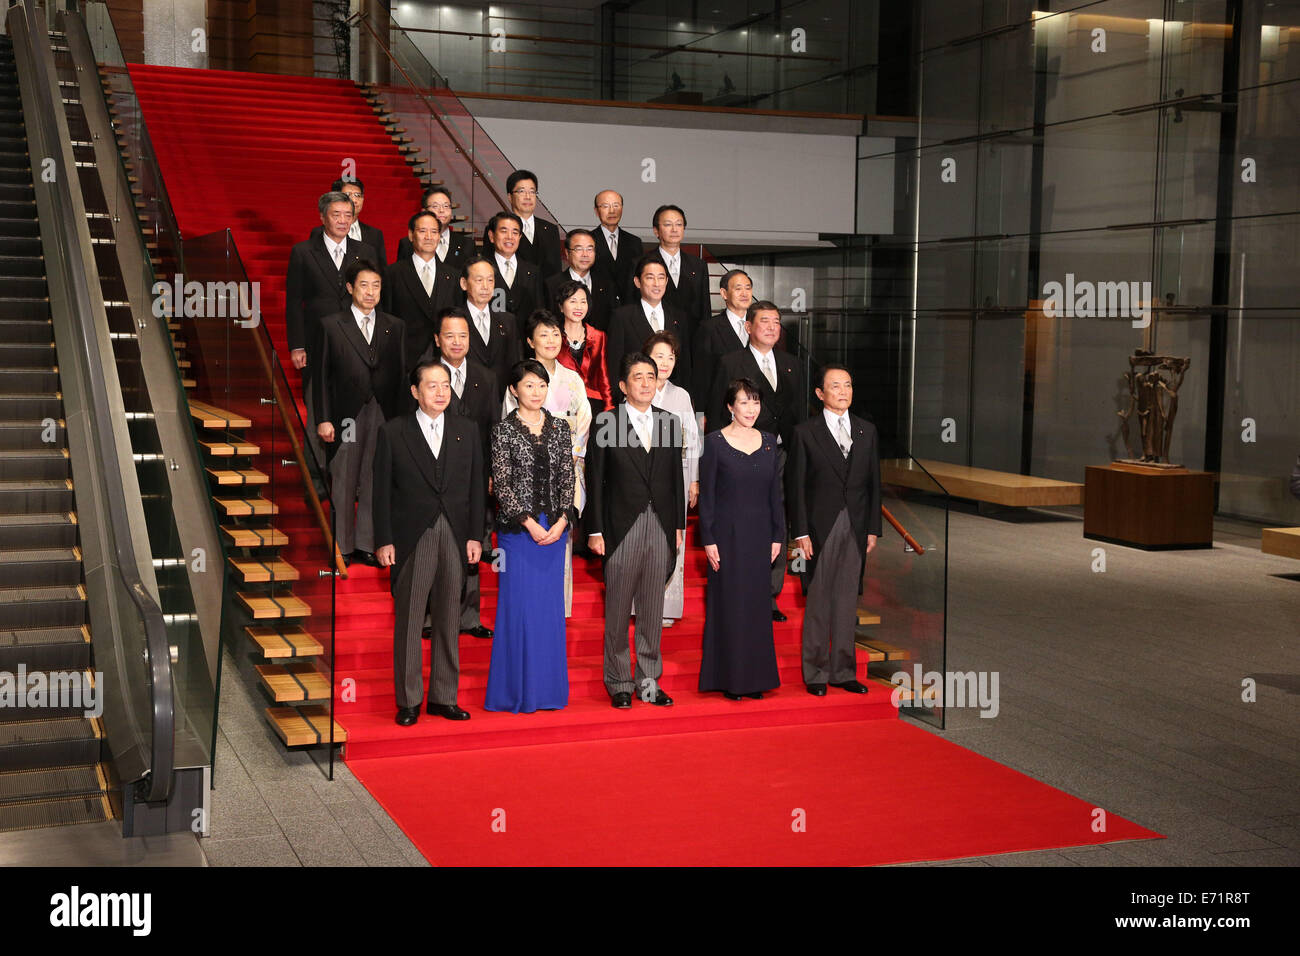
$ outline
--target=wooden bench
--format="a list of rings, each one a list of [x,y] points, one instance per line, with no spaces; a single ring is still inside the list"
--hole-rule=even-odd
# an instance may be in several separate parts
[[[1293,528],[1278,528],[1262,529],[1261,550],[1265,553],[1286,557],[1300,559],[1300,527]]]
[[[929,460],[919,461],[925,471],[910,459],[888,459],[881,462],[881,482],[926,491],[935,491],[935,480],[952,496],[1007,507],[1033,507],[1083,504],[1084,484],[1022,475]]]

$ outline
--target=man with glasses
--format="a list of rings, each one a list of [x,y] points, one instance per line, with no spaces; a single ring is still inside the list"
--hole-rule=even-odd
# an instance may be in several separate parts
[[[596,264],[613,278],[620,305],[636,301],[637,296],[632,286],[632,271],[644,253],[641,239],[620,227],[623,210],[623,198],[616,190],[606,189],[595,195],[594,206],[600,223],[590,231],[596,239]]]
[[[606,272],[595,265],[597,241],[591,233],[584,229],[574,229],[567,234],[565,242],[569,263],[568,268],[547,278],[545,282],[545,306],[559,312],[555,299],[560,287],[570,281],[580,282],[586,287],[588,294],[588,311],[585,317],[587,323],[602,332],[607,330],[610,316],[618,303],[613,281]]]
[[[383,232],[376,227],[361,222],[360,217],[364,203],[364,185],[359,179],[344,180],[340,179],[334,181],[331,186],[331,191],[344,193],[350,199],[353,205],[354,217],[349,227],[348,238],[356,242],[364,243],[370,247],[377,257],[374,261],[382,267],[387,264]],[[309,235],[309,241],[319,241],[324,228],[317,226]]]
[[[435,252],[439,262],[456,270],[461,270],[466,262],[477,254],[473,236],[463,232],[456,232],[453,227],[453,216],[454,202],[450,191],[444,186],[436,186],[425,189],[421,201],[421,211],[432,212],[439,222],[439,242]],[[410,240],[404,237],[399,243],[396,261],[400,262],[411,258],[414,253]]]
[[[519,219],[520,235],[518,246],[518,257],[536,266],[539,276],[546,277],[561,272],[562,265],[560,230],[555,224],[535,216],[538,197],[538,181],[535,173],[521,169],[513,172],[506,180],[507,195],[510,211]],[[492,244],[486,230],[484,236],[484,248],[488,249]]]

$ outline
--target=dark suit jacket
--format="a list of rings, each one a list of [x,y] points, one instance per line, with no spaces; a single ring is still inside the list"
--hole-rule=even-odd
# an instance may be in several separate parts
[[[345,419],[354,419],[371,397],[376,398],[387,420],[401,414],[405,407],[404,396],[409,395],[403,351],[404,330],[401,320],[377,310],[371,344],[366,342],[350,309],[322,318],[320,362],[313,380],[318,422],[332,422],[338,430]],[[340,439],[336,435],[335,448]]]
[[[457,397],[453,391],[452,400],[448,410],[474,421],[479,430],[485,463],[490,462],[490,433],[492,425],[501,419],[502,397],[498,390],[497,378],[492,370],[474,360],[472,356],[466,356],[466,377],[461,396]],[[485,464],[485,481],[488,469]]]
[[[559,226],[534,214],[534,234],[535,242],[530,242],[521,229],[520,242],[516,254],[517,258],[525,260],[537,267],[539,275],[545,277],[560,271],[563,266],[563,243],[561,239]],[[482,247],[486,256],[492,257],[493,247],[489,239],[486,225],[482,235]]]
[[[670,275],[664,300],[686,314],[692,335],[711,314],[710,282],[707,264],[698,257],[681,250],[680,257],[679,282],[675,284]],[[658,246],[651,251],[658,253]]]
[[[315,239],[309,239],[295,245],[291,250],[286,279],[286,328],[289,350],[307,349],[308,364],[303,371],[307,375],[316,367],[320,346],[320,319],[347,309],[351,301],[343,277],[346,267],[357,258],[376,260],[377,253],[370,246],[346,239],[342,267],[337,269],[325,248],[323,238],[318,234]]]
[[[509,312],[490,312],[492,321],[489,339],[486,343],[481,337],[474,322],[470,321],[470,357],[493,372],[496,383],[498,404],[503,400],[510,369],[522,359],[522,350],[515,317]],[[468,304],[462,299],[462,303],[469,310]]]
[[[515,258],[516,266],[513,284],[508,289],[496,261],[495,254],[489,249],[486,255],[493,262],[495,277],[495,289],[504,290],[506,307],[504,311],[516,316],[518,336],[521,342],[525,339],[527,322],[533,311],[544,307],[545,292],[541,274],[537,266],[517,254]]]
[[[449,246],[446,258],[443,263],[455,273],[458,279],[463,273],[464,263],[477,254],[478,250],[472,236],[463,232],[457,232],[453,230],[449,242]],[[413,247],[408,237],[404,237],[399,241],[395,262],[404,259],[409,260],[414,253]]]
[[[707,320],[696,330],[693,341],[691,398],[695,408],[707,411],[708,403],[718,359],[723,355],[747,346],[748,341],[742,342],[737,338],[724,309]]]
[[[589,274],[592,286],[588,296],[589,310],[585,318],[587,324],[603,332],[607,330],[611,314],[618,306],[618,299],[615,290],[614,282],[604,270],[599,270],[594,265]],[[545,279],[545,298],[544,307],[552,310],[559,318],[561,313],[553,306],[560,287],[572,278],[567,268]]]
[[[409,255],[390,264],[384,278],[381,307],[385,311],[400,318],[404,322],[406,339],[404,352],[408,371],[415,366],[432,343],[437,313],[442,309],[463,304],[463,294],[456,271],[433,259],[436,264],[433,296],[426,295],[412,259]]]
[[[812,541],[813,555],[807,566],[805,582],[811,582],[817,558],[841,510],[847,509],[860,556],[864,561],[868,534],[881,534],[881,493],[878,443],[875,425],[849,413],[849,424],[852,443],[849,458],[845,460],[821,412],[796,427],[789,452],[791,464],[789,511],[791,537],[808,536]]]
[[[619,305],[635,301],[640,297],[632,282],[632,271],[636,263],[644,254],[644,247],[641,239],[620,226],[618,233],[618,256],[616,260],[611,255],[604,231],[602,226],[598,225],[589,230],[595,238],[596,254],[596,265],[601,266],[614,281]]]
[[[762,407],[753,427],[779,436],[787,454],[793,440],[795,426],[808,417],[808,400],[798,363],[792,355],[774,348],[772,353],[776,366],[779,389],[774,391],[760,370],[752,351],[748,347],[723,355],[718,361],[706,413],[706,432],[716,431],[731,420],[725,405],[725,393],[731,381],[740,378],[750,378],[759,388]]]
[[[648,503],[652,508],[666,536],[670,556],[676,553],[676,531],[686,529],[685,491],[682,479],[682,434],[680,421],[673,414],[652,406],[655,439],[649,453],[641,446],[627,414],[627,406],[621,403],[616,409],[603,412],[594,419],[586,459],[587,504],[583,513],[584,529],[588,535],[599,533],[604,537],[606,561],[610,558]],[[672,570],[670,566],[665,581],[671,578]]]
[[[645,341],[654,333],[639,299],[619,308],[612,314],[606,336],[606,356],[610,382],[617,399],[620,364],[625,355],[642,349]],[[687,320],[684,314],[667,303],[666,298],[661,304],[664,316],[664,329],[677,337],[680,347],[680,353],[670,381],[689,391],[691,381],[691,366],[690,359],[691,341]]]
[[[361,242],[371,247],[376,257],[373,261],[381,267],[387,263],[383,232],[379,229],[366,223],[359,223],[361,235]],[[314,228],[309,236],[309,240],[320,240],[323,234],[323,226],[319,225]]]
[[[381,428],[376,444],[372,506],[376,549],[391,544],[395,547],[396,561],[391,574],[391,585],[395,587],[405,561],[411,556],[423,533],[445,514],[460,549],[470,541],[481,541],[485,530],[486,480],[479,436],[475,422],[454,414],[445,414],[441,454],[435,459],[413,412],[388,421]],[[448,601],[459,602],[459,594],[444,596]]]

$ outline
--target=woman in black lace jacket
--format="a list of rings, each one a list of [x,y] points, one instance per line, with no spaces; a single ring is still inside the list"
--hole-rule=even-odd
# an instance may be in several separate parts
[[[543,408],[550,380],[544,366],[533,359],[514,365],[507,383],[519,406],[491,428],[492,484],[497,501],[496,538],[501,551],[498,600],[485,710],[528,712],[563,708],[568,700],[564,605],[564,565],[567,531],[574,517],[575,468],[569,425]]]

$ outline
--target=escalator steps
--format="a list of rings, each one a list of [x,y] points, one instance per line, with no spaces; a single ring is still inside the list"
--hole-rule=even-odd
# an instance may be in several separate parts
[[[106,821],[109,817],[105,796],[99,795],[47,800],[38,802],[8,805],[0,805],[0,832]]]
[[[102,784],[96,765],[86,765],[4,773],[0,773],[0,805],[10,804],[33,800],[64,797],[96,795],[101,791]]]

